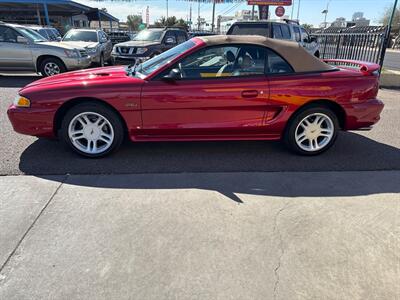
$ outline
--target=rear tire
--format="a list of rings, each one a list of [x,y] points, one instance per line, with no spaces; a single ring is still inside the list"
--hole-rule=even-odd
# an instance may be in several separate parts
[[[54,57],[50,57],[45,59],[40,63],[39,70],[42,75],[42,76],[47,77],[56,75],[61,73],[66,72],[66,68],[63,62],[59,59]]]
[[[284,141],[287,147],[292,151],[298,154],[309,156],[321,154],[330,148],[335,142],[339,128],[339,123],[336,114],[328,108],[318,105],[313,105],[305,108],[296,113],[291,119],[288,124],[284,134]]]
[[[117,150],[120,146],[124,138],[124,129],[122,123],[118,114],[106,106],[98,103],[81,103],[69,109],[63,118],[60,133],[61,140],[74,151],[79,154],[87,157],[94,158],[103,157]]]

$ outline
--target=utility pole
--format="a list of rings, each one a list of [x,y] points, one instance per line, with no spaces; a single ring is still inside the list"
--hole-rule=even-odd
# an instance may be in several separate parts
[[[294,6],[295,0],[293,0],[291,14],[291,18],[289,19],[293,20],[294,8]]]
[[[198,31],[200,31],[200,2],[198,2],[198,25],[197,23],[198,27]]]
[[[297,21],[299,21],[299,17],[300,9],[301,0],[298,0],[298,4],[297,17]]]
[[[380,63],[380,72],[381,72],[383,65],[384,60],[386,52],[386,49],[389,43],[391,30],[394,17],[395,13],[397,8],[398,0],[395,0],[393,8],[389,21],[383,43],[383,45],[380,60],[379,65]]]
[[[190,7],[189,20],[189,28],[192,28],[192,6],[190,3]]]
[[[149,27],[150,23],[149,25],[149,6],[147,6],[146,11],[146,27]]]
[[[324,28],[328,27],[327,26],[327,22],[326,24],[327,20],[327,15],[329,11],[329,5],[331,0],[328,0],[327,3],[326,9],[321,13],[325,14],[324,23]]]
[[[251,20],[254,20],[255,12],[255,5],[252,5],[252,9]]]
[[[168,20],[168,0],[166,0],[166,17]]]
[[[213,3],[212,16],[211,32],[214,32],[215,22],[215,0],[213,0]]]

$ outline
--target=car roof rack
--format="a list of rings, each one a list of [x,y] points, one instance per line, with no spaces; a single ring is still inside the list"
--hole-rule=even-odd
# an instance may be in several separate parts
[[[283,19],[283,21],[287,23],[288,24],[293,24],[300,25],[298,20]]]

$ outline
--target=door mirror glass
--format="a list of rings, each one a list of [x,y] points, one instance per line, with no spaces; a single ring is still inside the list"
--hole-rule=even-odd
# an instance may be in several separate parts
[[[168,80],[173,81],[177,80],[181,78],[181,73],[179,69],[177,68],[173,68],[173,70],[172,68],[168,74],[164,76],[164,79]]]
[[[17,43],[26,44],[28,43],[28,39],[22,36],[17,36]]]
[[[176,39],[173,37],[168,37],[165,41],[166,44],[169,45],[176,44]]]

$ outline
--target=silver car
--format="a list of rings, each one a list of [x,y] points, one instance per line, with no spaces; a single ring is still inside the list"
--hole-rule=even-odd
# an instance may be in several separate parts
[[[57,29],[56,29],[52,27],[33,26],[29,25],[30,26],[25,26],[35,31],[50,41],[61,41],[61,36]]]
[[[111,40],[103,30],[89,29],[70,29],[65,35],[62,40],[63,43],[66,43],[72,46],[84,48],[91,57],[93,63],[100,66],[104,66],[105,61],[111,63],[111,53],[113,48]]]
[[[85,49],[58,42],[52,42],[48,41],[42,36],[36,32],[23,26],[19,25],[0,23],[0,71],[18,71],[35,72],[40,73],[44,76],[50,76],[72,70],[87,68],[91,64],[91,60]]]

